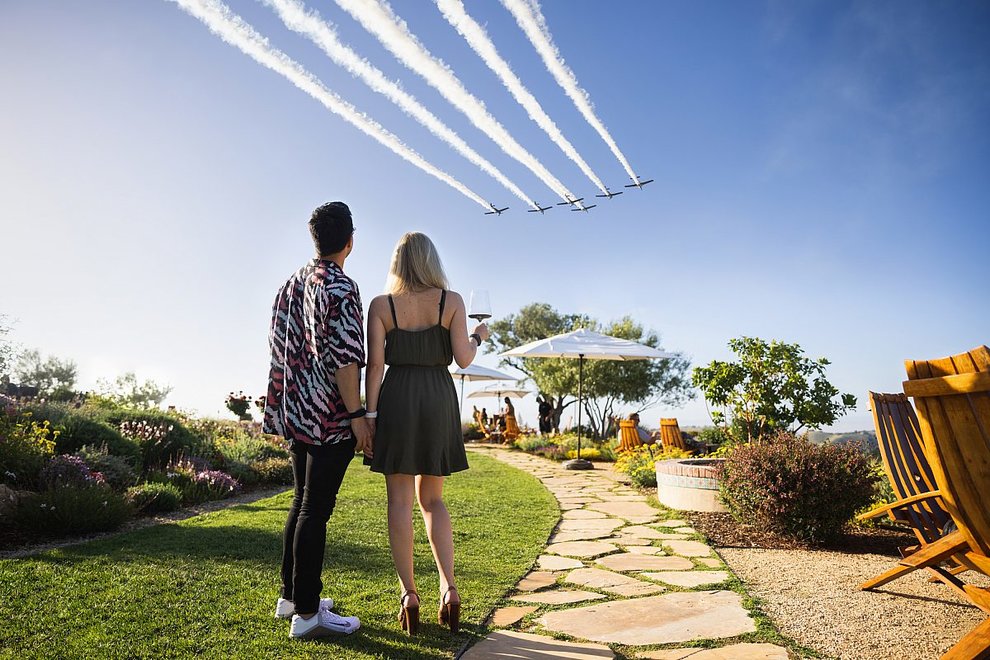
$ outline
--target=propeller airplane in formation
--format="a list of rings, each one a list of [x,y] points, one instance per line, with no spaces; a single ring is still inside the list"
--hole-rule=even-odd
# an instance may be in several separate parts
[[[634,183],[625,185],[624,187],[629,188],[633,188],[633,187],[641,189],[646,185],[654,181],[654,179],[650,179],[645,181],[641,181],[638,176],[636,177],[631,177]]]
[[[573,199],[568,196],[565,196],[565,201],[556,204],[559,206],[576,205],[581,202],[585,198],[579,198]]]
[[[497,208],[493,203],[488,203],[492,210],[484,213],[487,215],[501,215],[505,211],[510,207]]]
[[[591,209],[597,207],[597,204],[590,205],[583,205],[577,208],[572,208],[571,211],[582,212],[587,212]]]
[[[546,210],[551,210],[553,206],[542,207],[538,202],[533,202],[535,208],[527,210],[530,212],[538,212],[544,214]]]
[[[616,196],[623,194],[624,191],[612,192],[606,186],[605,190],[605,194],[596,194],[595,197],[600,198],[606,198],[610,199]]]

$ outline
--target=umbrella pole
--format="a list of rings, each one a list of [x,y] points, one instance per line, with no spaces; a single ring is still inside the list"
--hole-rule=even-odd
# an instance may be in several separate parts
[[[578,420],[578,432],[577,455],[577,460],[581,461],[582,418],[583,381],[583,367],[584,355],[579,353],[579,397]]]

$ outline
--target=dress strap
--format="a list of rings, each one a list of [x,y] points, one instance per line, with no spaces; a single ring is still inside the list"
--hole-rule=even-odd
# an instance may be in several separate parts
[[[391,312],[392,317],[393,319],[394,327],[398,329],[398,325],[394,303],[391,293],[387,296]]]
[[[443,312],[445,303],[446,290],[442,290],[439,306],[439,314],[438,325],[442,325]]]

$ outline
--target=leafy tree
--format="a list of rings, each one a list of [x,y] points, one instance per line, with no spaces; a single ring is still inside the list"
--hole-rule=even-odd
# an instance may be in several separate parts
[[[617,405],[630,406],[638,412],[659,404],[677,406],[695,397],[688,375],[689,360],[681,354],[675,352],[670,359],[622,361],[598,360],[584,360],[584,377],[585,408],[589,422],[596,435],[606,434],[609,421],[615,414]],[[660,347],[660,337],[655,331],[645,332],[643,327],[627,316],[600,329],[603,334],[634,341],[655,348]]]
[[[101,379],[98,383],[99,394],[125,406],[141,408],[158,408],[172,390],[171,386],[157,383],[150,380],[139,382],[134,372],[127,372],[111,382]]]
[[[825,358],[813,359],[806,357],[800,345],[741,336],[728,341],[729,348],[740,358],[734,362],[712,361],[708,366],[695,368],[692,378],[694,385],[701,389],[708,403],[722,409],[711,412],[713,423],[725,429],[736,442],[769,437],[778,431],[797,432],[804,428],[815,429],[831,424],[856,405],[856,397],[851,394],[842,394],[826,379],[825,368],[831,363]]]
[[[11,327],[10,323],[5,315],[0,314],[0,379],[5,379],[9,378],[10,372],[17,356],[17,348],[7,337],[11,331]]]
[[[74,361],[67,359],[63,360],[52,355],[44,359],[38,350],[27,350],[21,354],[18,360],[14,375],[20,385],[26,385],[37,387],[40,395],[49,396],[57,392],[71,392],[76,383],[77,375],[77,366]]]
[[[599,436],[605,429],[618,404],[635,406],[640,410],[661,403],[677,404],[693,396],[687,377],[688,362],[682,355],[669,360],[619,361],[584,360],[585,410],[594,433]],[[519,312],[491,323],[492,337],[487,351],[501,352],[537,340],[583,327],[657,347],[660,337],[654,332],[645,333],[643,327],[628,316],[603,328],[597,321],[585,315],[560,313],[548,304],[535,303],[523,307]],[[579,365],[577,360],[566,358],[505,358],[502,362],[518,369],[530,377],[551,406],[553,428],[558,431],[562,412],[575,401],[578,391]]]

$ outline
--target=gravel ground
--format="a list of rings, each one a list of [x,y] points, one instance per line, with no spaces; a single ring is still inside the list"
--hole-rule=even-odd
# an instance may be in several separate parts
[[[827,657],[849,660],[935,659],[987,617],[983,612],[964,601],[945,585],[928,583],[928,573],[918,571],[887,584],[876,592],[858,591],[858,584],[892,567],[896,559],[876,554],[857,554],[820,550],[716,548],[732,570],[746,585],[748,592],[764,601],[763,609],[783,634]],[[968,572],[961,576],[967,583],[990,586],[988,578]]]

